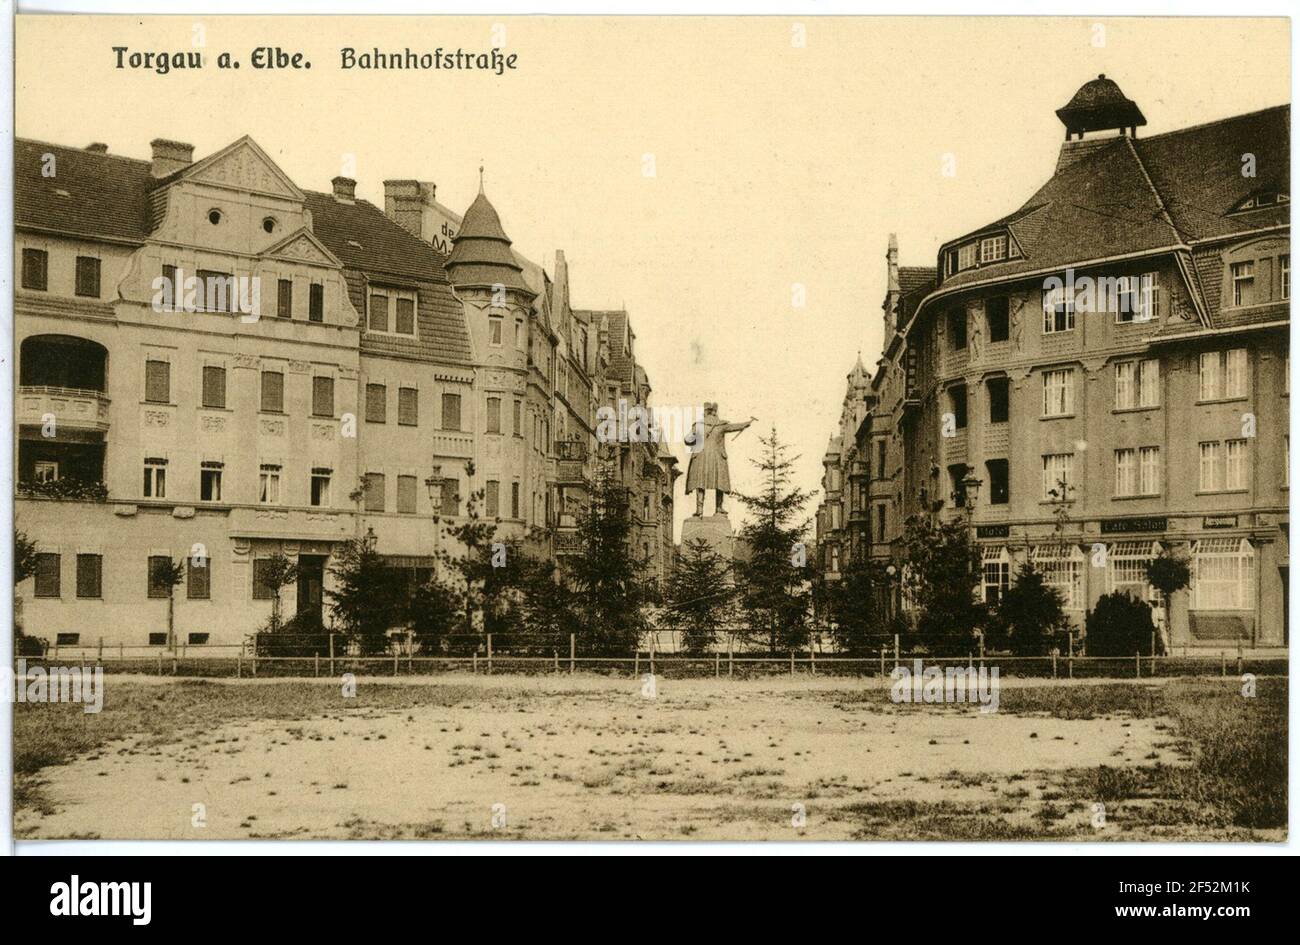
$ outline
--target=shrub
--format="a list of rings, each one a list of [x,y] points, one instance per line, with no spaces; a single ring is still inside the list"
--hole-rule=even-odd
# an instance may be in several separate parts
[[[1015,582],[1002,595],[988,629],[987,642],[993,647],[1010,649],[1015,655],[1026,656],[1044,655],[1049,652],[1068,623],[1063,608],[1064,603],[1060,591],[1045,582],[1043,574],[1028,562],[1018,570]]]
[[[1086,652],[1092,656],[1132,656],[1137,653],[1150,653],[1153,641],[1158,655],[1163,651],[1162,640],[1156,635],[1150,605],[1123,592],[1117,591],[1102,596],[1098,601],[1095,609],[1088,613],[1086,621]]]

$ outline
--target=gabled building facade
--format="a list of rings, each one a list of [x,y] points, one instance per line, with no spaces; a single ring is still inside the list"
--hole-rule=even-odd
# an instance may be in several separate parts
[[[285,615],[324,613],[331,560],[342,541],[370,535],[391,565],[417,580],[434,568],[443,522],[466,515],[470,496],[481,493],[480,514],[499,519],[503,536],[528,540],[560,528],[589,479],[593,417],[610,359],[596,328],[569,305],[567,267],[560,253],[553,276],[514,253],[496,210],[481,192],[461,219],[432,201],[431,185],[387,181],[384,210],[356,197],[354,181],[336,177],[328,194],[302,190],[247,136],[197,162],[189,145],[157,139],[149,162],[109,154],[102,144],[80,149],[22,140],[15,147],[16,525],[38,543],[37,574],[18,588],[26,631],[66,645],[238,644],[267,620],[272,596],[258,577],[271,556],[284,553],[298,564],[299,577],[281,593]],[[174,634],[168,638],[168,589],[157,579],[160,562],[182,560],[187,570],[174,595]],[[586,441],[576,474],[558,442]],[[557,554],[549,536],[530,546],[536,554]]]

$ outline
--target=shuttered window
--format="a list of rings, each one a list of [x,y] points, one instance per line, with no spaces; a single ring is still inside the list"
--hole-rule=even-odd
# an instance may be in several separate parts
[[[418,425],[418,388],[399,388],[398,413],[398,423],[402,425]]]
[[[403,514],[412,514],[416,513],[417,489],[417,480],[415,476],[407,475],[398,475],[397,480],[397,512]]]
[[[381,384],[366,384],[366,421],[373,423],[386,423],[386,386]]]
[[[81,598],[100,598],[102,594],[102,556],[95,554],[78,554],[76,560],[77,569],[76,576],[76,597]]]
[[[219,408],[226,408],[226,373],[224,367],[214,366],[204,366],[202,377],[202,403],[204,407]]]
[[[334,378],[326,376],[318,376],[313,378],[313,393],[312,412],[315,417],[334,417]]]
[[[145,378],[146,384],[145,397],[146,401],[154,403],[170,403],[170,364],[164,361],[148,359],[145,366]]]
[[[283,412],[284,402],[284,376],[282,372],[264,371],[261,375],[261,410],[269,412]]]
[[[35,597],[56,598],[60,596],[61,555],[54,553],[39,553],[36,557],[35,580]]]

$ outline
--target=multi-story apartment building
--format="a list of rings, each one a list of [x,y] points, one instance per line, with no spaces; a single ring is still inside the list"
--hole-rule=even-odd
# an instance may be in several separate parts
[[[942,244],[936,272],[907,288],[891,241],[883,355],[863,401],[870,412],[852,439],[871,454],[871,554],[893,556],[904,519],[914,513],[968,519],[983,550],[985,599],[996,600],[1023,561],[1032,560],[1061,592],[1076,624],[1103,594],[1120,588],[1151,600],[1173,646],[1287,643],[1289,350],[1289,108],[1282,106],[1142,139],[1135,134],[1146,118],[1112,80],[1101,77],[1086,84],[1058,114],[1067,132],[1054,173],[1018,211]],[[1145,563],[1164,547],[1187,555],[1193,584],[1165,616],[1144,575]]]
[[[370,534],[391,565],[417,576],[433,568],[443,521],[466,515],[469,495],[482,492],[481,514],[500,519],[502,536],[525,538],[564,522],[557,510],[573,511],[567,441],[584,441],[579,483],[590,480],[592,419],[609,355],[589,320],[569,309],[567,265],[558,253],[554,278],[516,253],[485,193],[446,228],[428,185],[387,181],[385,211],[355,196],[355,182],[337,177],[329,194],[302,190],[247,136],[196,162],[191,146],[157,139],[150,162],[113,155],[101,144],[79,149],[20,139],[15,150],[17,525],[38,544],[37,574],[20,588],[27,632],[69,644],[166,643],[168,589],[156,578],[160,561],[186,559],[186,578],[174,595],[175,640],[185,643],[239,642],[267,619],[271,594],[257,577],[267,558],[280,552],[297,561],[300,576],[281,594],[286,614],[323,611],[331,555],[346,538]],[[548,537],[534,552],[555,554]]]

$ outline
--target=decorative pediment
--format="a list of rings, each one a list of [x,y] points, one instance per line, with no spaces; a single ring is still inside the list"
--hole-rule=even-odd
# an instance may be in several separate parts
[[[261,254],[263,258],[273,258],[307,262],[341,268],[342,264],[314,235],[309,229],[302,228],[270,247]]]
[[[306,196],[249,136],[244,137],[187,168],[180,176],[184,179],[244,191],[256,192],[302,202]]]

